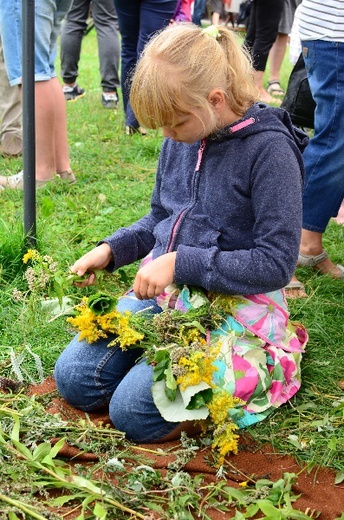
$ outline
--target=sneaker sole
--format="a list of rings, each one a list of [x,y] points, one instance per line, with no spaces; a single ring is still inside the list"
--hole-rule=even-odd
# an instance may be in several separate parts
[[[67,102],[76,102],[77,100],[82,98],[85,97],[86,93],[82,93],[84,94],[81,94],[72,98],[68,99],[66,95],[65,97]]]

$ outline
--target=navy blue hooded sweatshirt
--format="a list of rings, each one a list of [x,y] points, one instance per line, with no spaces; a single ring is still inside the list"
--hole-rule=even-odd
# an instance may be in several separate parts
[[[113,270],[142,258],[152,251],[154,258],[171,251],[177,251],[174,278],[174,283],[198,286],[210,291],[226,294],[252,294],[263,293],[282,288],[290,281],[296,267],[301,233],[302,211],[302,182],[304,171],[302,152],[308,142],[307,136],[293,126],[288,114],[284,110],[255,103],[240,120],[218,131],[201,142],[190,144],[176,142],[168,138],[164,140],[160,154],[150,213],[129,227],[120,229],[102,241],[110,245],[115,260],[107,268]]]

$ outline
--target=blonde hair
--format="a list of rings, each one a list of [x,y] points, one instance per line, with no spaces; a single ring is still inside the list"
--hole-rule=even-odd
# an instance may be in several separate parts
[[[215,125],[215,116],[208,98],[209,93],[215,88],[220,89],[224,92],[229,107],[240,116],[257,100],[257,91],[254,83],[251,63],[248,56],[237,40],[232,31],[222,26],[216,28],[217,37],[209,35],[199,27],[190,23],[181,23],[162,30],[147,44],[138,63],[131,82],[130,103],[139,122],[147,128],[160,128],[164,126],[173,126],[176,119],[176,113],[196,114],[200,111],[207,110]]]

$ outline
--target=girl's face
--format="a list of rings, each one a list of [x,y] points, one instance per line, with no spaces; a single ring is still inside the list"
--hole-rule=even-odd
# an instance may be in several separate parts
[[[166,126],[162,127],[163,136],[170,138],[176,141],[191,144],[208,136],[214,131],[214,122],[210,120],[208,111],[202,118],[202,113],[200,110],[199,117],[193,114],[179,114],[176,116],[174,124],[170,126]]]
[[[210,111],[205,107],[199,109],[193,113],[176,113],[174,122],[169,126],[162,126],[162,132],[164,137],[168,137],[176,141],[191,144],[208,136],[217,129],[222,128],[236,121],[241,117],[237,114],[228,106],[225,95],[221,89],[213,89],[208,96],[208,100]]]

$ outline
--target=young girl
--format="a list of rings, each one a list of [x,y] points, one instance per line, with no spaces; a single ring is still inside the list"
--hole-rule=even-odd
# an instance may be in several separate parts
[[[240,427],[257,422],[294,395],[300,386],[300,357],[307,336],[301,325],[296,327],[289,321],[283,288],[290,280],[297,262],[301,229],[301,199],[303,168],[301,152],[307,143],[307,137],[293,127],[285,111],[258,103],[249,60],[231,32],[224,27],[203,29],[191,24],[180,24],[166,29],[154,37],[146,47],[134,74],[131,87],[131,104],[140,123],[149,129],[162,128],[164,139],[158,165],[150,212],[128,228],[121,228],[73,264],[72,271],[80,276],[90,273],[83,286],[94,284],[94,269],[114,270],[145,257],[135,278],[132,290],[119,300],[118,310],[134,313],[146,309],[146,315],[158,313],[169,307],[189,309],[196,305],[187,288],[197,286],[208,299],[220,293],[228,303],[229,311],[225,325],[212,333],[222,335],[227,351],[218,361],[212,386],[221,385],[243,401],[241,415],[235,421]],[[108,404],[111,421],[132,440],[138,442],[153,442],[176,439],[183,430],[192,435],[195,427],[192,420],[168,420],[163,407],[152,394],[153,367],[144,361],[136,362],[143,352],[140,348],[125,350],[107,346],[112,338],[102,339],[91,345],[75,338],[58,359],[54,373],[58,389],[69,404],[88,412]]]

